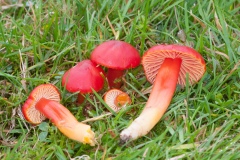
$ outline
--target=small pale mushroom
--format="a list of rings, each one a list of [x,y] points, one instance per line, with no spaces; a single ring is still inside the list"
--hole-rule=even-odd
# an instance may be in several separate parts
[[[104,96],[104,100],[107,105],[114,111],[117,112],[121,109],[125,107],[127,107],[125,106],[131,104],[131,100],[128,94],[118,89],[112,89],[108,91],[107,91]]]

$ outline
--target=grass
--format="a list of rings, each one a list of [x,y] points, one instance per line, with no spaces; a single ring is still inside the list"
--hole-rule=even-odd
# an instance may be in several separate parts
[[[240,9],[239,0],[220,1],[216,0],[190,0],[153,0],[149,1],[133,0],[124,1],[118,0],[92,1],[86,0],[40,1],[18,2],[0,1],[2,7],[0,21],[0,123],[0,159],[110,159],[168,159],[172,160],[183,159],[240,159],[240,60]],[[141,66],[126,73],[126,82],[122,89],[130,94],[133,104],[129,107],[134,110],[127,115],[125,110],[113,116],[108,116],[101,120],[89,123],[96,134],[98,145],[91,147],[68,139],[59,132],[52,124],[47,121],[38,126],[32,126],[25,122],[19,111],[24,102],[33,88],[40,84],[47,83],[55,84],[62,93],[62,104],[68,107],[71,112],[81,121],[86,119],[82,112],[84,106],[90,104],[95,106],[96,110],[89,111],[90,118],[106,113],[106,108],[100,99],[107,88],[94,95],[93,99],[88,98],[83,105],[75,105],[76,94],[69,94],[61,85],[61,77],[65,71],[81,60],[89,58],[91,52],[99,43],[112,39],[119,39],[130,43],[138,49],[141,55],[151,46],[161,43],[176,43],[191,46],[201,53],[207,63],[207,70],[200,82],[193,86],[188,86],[183,89],[178,88],[168,110],[162,119],[147,136],[124,145],[119,145],[119,133],[134,119],[139,115],[149,95],[145,92],[150,86],[145,77]]]

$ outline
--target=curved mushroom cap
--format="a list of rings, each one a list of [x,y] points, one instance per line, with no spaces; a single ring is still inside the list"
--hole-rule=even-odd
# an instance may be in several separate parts
[[[58,90],[54,85],[50,84],[42,84],[33,89],[28,98],[24,104],[22,108],[22,112],[25,118],[29,123],[34,124],[39,124],[44,120],[47,118],[35,108],[36,105],[38,101],[42,98],[44,98],[55,101],[60,102],[61,96],[60,98],[60,94]]]
[[[139,53],[133,46],[128,43],[121,41],[115,40],[111,40],[103,43],[96,47],[91,54],[91,60],[98,64],[99,64],[108,68],[116,69],[119,70],[123,70],[136,67],[140,64],[141,60],[140,54]]]
[[[114,111],[116,112],[120,110],[121,109],[127,105],[125,104],[130,104],[131,102],[131,100],[127,93],[124,92],[120,90],[116,89],[113,89],[109,90],[109,91],[105,93],[104,98],[105,103]]]
[[[186,76],[188,73],[189,77],[189,83],[192,84],[200,79],[203,75],[206,69],[205,61],[199,53],[190,47],[177,45],[158,45],[151,48],[144,53],[142,60],[142,64],[144,68],[145,74],[149,82],[153,84],[157,75],[159,69],[165,58],[181,58],[182,62],[179,75],[178,82],[181,86],[185,86],[186,82]]]
[[[62,85],[70,92],[75,92],[79,91],[82,93],[91,93],[93,88],[96,92],[97,91],[101,90],[104,84],[104,80],[103,76],[104,72],[100,66],[96,67],[98,66],[93,62],[90,60],[83,60],[76,65],[70,69],[63,75],[62,80]]]

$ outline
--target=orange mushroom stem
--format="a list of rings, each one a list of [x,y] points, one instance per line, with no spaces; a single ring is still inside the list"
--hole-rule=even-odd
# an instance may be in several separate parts
[[[124,142],[125,140],[130,138],[132,140],[145,135],[154,127],[161,118],[166,111],[170,103],[175,91],[181,64],[181,59],[177,58],[176,59],[166,58],[158,72],[155,82],[153,85],[153,89],[148,100],[144,109],[138,118],[134,120],[130,126],[125,130],[121,133],[121,138]]]
[[[84,144],[89,144],[93,147],[95,145],[94,132],[92,131],[90,126],[83,123],[77,121],[77,120],[72,114],[69,110],[59,103],[55,101],[44,98],[42,98],[37,102],[36,107],[36,109],[40,111],[44,116],[51,120],[54,124],[63,134],[69,138],[80,142]]]

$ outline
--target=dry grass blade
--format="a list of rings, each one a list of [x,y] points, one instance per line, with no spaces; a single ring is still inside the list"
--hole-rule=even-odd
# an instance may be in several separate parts
[[[108,17],[108,15],[106,18],[111,29],[113,33],[116,40],[119,38],[119,33],[115,31],[115,30],[111,22]]]
[[[23,7],[25,5],[21,4],[12,4],[10,5],[6,5],[0,6],[0,10],[3,10],[1,11],[5,10],[15,7]]]
[[[214,16],[216,25],[219,30],[222,30],[222,27],[219,21],[219,19],[217,13],[215,11]]]
[[[20,50],[19,49],[20,63],[20,67],[22,80],[21,81],[22,86],[26,93],[27,93],[27,86],[25,78],[26,78],[27,71],[27,67],[26,63],[23,62],[22,54]]]
[[[195,19],[193,20],[197,22],[203,27],[201,28],[206,28],[206,25],[196,16],[192,13],[192,9],[190,12],[191,16]]]
[[[96,117],[90,118],[83,121],[82,120],[83,123],[92,122],[104,119],[107,115],[108,116],[112,115],[112,113],[107,113]]]
[[[229,56],[222,52],[218,51],[214,51],[206,47],[203,47],[209,52],[213,52],[219,55],[224,57],[225,58],[229,61]]]
[[[231,76],[234,71],[237,70],[240,65],[240,59],[235,65],[231,71],[229,73],[226,78],[227,79]]]

